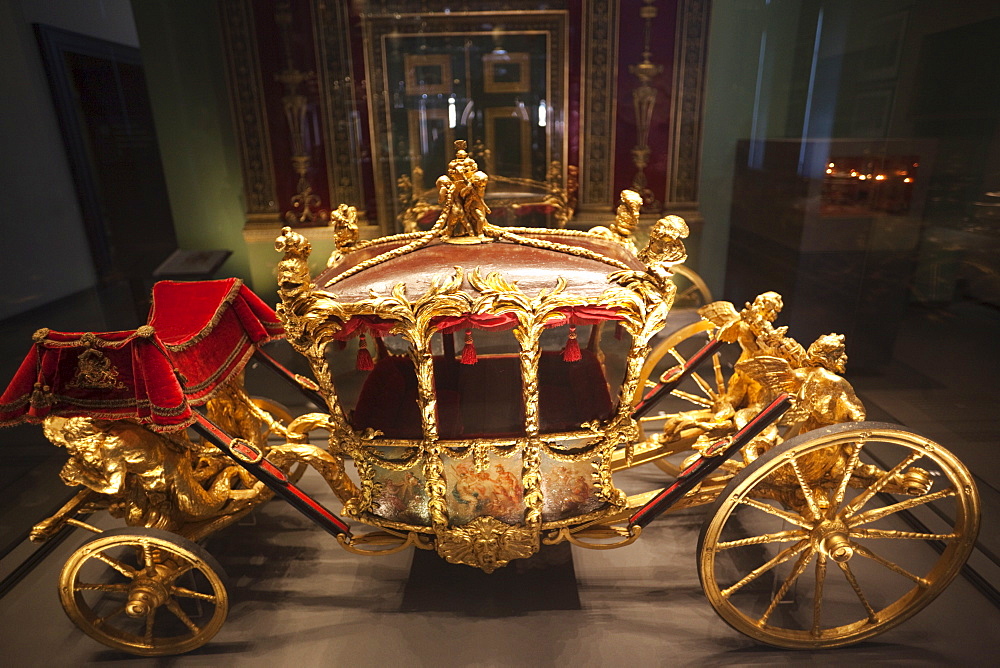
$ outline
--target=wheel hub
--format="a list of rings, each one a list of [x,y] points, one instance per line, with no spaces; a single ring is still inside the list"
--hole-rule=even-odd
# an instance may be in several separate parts
[[[918,496],[926,493],[930,490],[933,481],[929,473],[924,469],[917,467],[912,467],[905,472],[902,478],[902,483],[906,493],[913,496]]]
[[[840,563],[844,563],[848,561],[854,556],[855,550],[849,538],[849,528],[841,521],[825,521],[815,528],[811,537],[814,547],[829,558]]]
[[[136,581],[129,591],[129,598],[126,604],[125,611],[128,616],[135,618],[141,618],[147,616],[153,610],[167,602],[168,594],[166,588],[158,582],[147,578],[143,578]]]

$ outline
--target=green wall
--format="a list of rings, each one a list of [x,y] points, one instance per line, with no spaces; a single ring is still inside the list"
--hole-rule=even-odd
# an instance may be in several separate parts
[[[220,271],[219,276],[237,276],[249,280],[251,276],[249,255],[242,236],[245,212],[239,160],[228,99],[221,27],[216,3],[203,0],[133,0],[132,6],[137,28],[178,242],[181,248],[194,250],[227,249],[234,252]]]
[[[699,208],[705,219],[699,256],[699,272],[717,297],[724,298],[722,289],[727,259],[736,142],[742,139],[765,139],[784,136],[789,123],[787,116],[793,81],[792,68],[797,39],[801,1],[795,0],[714,0],[710,27],[706,87],[704,105],[702,160],[700,165]]]

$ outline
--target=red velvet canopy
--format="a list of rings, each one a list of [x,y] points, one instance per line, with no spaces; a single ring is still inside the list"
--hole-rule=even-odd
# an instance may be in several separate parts
[[[131,331],[68,333],[42,329],[34,334],[34,344],[0,399],[0,426],[40,421],[49,415],[94,417],[106,419],[130,419],[144,423],[156,430],[182,429],[195,421],[191,406],[206,402],[214,390],[242,369],[256,345],[278,337],[284,332],[274,312],[238,279],[232,279],[184,283],[164,281],[153,286],[153,305],[147,325]]]
[[[214,281],[188,282],[162,281],[154,285],[148,324],[156,330],[156,334],[176,368],[183,376],[184,391],[188,401],[196,405],[204,403],[217,386],[223,383],[243,367],[252,354],[254,346],[281,337],[284,331],[274,311],[237,278]]]

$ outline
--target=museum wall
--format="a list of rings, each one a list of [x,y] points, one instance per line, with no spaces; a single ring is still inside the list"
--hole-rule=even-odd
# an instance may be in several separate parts
[[[733,169],[737,140],[749,137],[764,138],[783,135],[786,126],[792,63],[791,53],[797,38],[801,3],[796,0],[774,0],[769,4],[745,2],[741,0],[714,0],[711,17],[705,97],[700,190],[707,195],[700,199],[700,209],[705,221],[702,234],[698,271],[715,294],[721,294],[725,275],[733,185]]]
[[[402,80],[384,85],[381,58],[393,55],[369,49],[387,25],[398,31],[400,40],[419,40],[425,31],[472,35],[471,40],[506,40],[535,59],[548,79],[549,140],[534,148],[530,177],[545,179],[547,160],[560,159],[567,189],[570,169],[579,169],[576,226],[604,223],[617,204],[619,191],[645,175],[650,222],[666,211],[688,216],[694,235],[698,233],[697,182],[704,55],[709,4],[703,0],[658,3],[655,7],[575,0],[541,7],[526,1],[474,5],[499,11],[482,21],[445,11],[447,3],[428,3],[423,18],[392,22],[392,2],[338,4],[229,0],[207,7],[203,3],[139,2],[134,8],[158,127],[180,245],[226,248],[235,252],[224,271],[246,277],[262,293],[273,293],[273,239],[288,217],[309,218],[292,224],[310,228],[315,258],[322,260],[333,245],[324,221],[341,202],[358,207],[363,238],[399,231],[396,180],[408,172],[392,136],[400,128],[385,124],[386,101]],[[232,140],[241,168],[243,228],[233,224]],[[547,34],[553,53],[540,55],[516,42],[527,29]],[[644,80],[655,98],[644,127],[635,100]],[[434,181],[435,158],[410,147],[408,155],[430,162],[425,180]],[[647,167],[639,168],[634,151],[648,142]],[[444,97],[434,94],[430,117],[443,112]],[[498,21],[498,31],[483,31],[483,21]],[[650,33],[650,54],[642,48],[644,29]],[[456,82],[451,98],[469,93]],[[225,84],[229,91],[228,104],[218,98]],[[304,215],[296,201],[312,200]],[[454,139],[468,132],[459,122]],[[485,103],[503,106],[496,95]],[[464,81],[456,69],[454,82]]]
[[[233,253],[217,273],[221,276],[250,277],[248,251],[242,237],[244,203],[242,185],[233,131],[232,114],[228,96],[218,8],[214,2],[157,0],[140,0],[133,3],[136,27],[141,39],[143,59],[178,244],[181,248],[201,250],[228,249]]]
[[[89,0],[72,3],[28,0],[1,0],[0,5],[0,77],[4,93],[0,98],[0,116],[3,120],[0,153],[4,158],[0,175],[0,205],[3,211],[2,226],[6,243],[0,270],[0,281],[5,286],[0,301],[0,320],[93,286],[96,281],[77,198],[32,23],[44,23],[87,35],[137,46],[130,8],[127,1]]]

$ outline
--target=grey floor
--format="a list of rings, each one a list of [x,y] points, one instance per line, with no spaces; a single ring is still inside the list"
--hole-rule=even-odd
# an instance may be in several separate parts
[[[420,573],[410,552],[380,558],[345,554],[334,541],[282,502],[271,502],[246,521],[214,536],[206,546],[230,575],[232,604],[228,621],[211,643],[185,656],[143,660],[105,648],[78,631],[62,613],[56,594],[56,573],[70,551],[90,536],[79,530],[4,598],[0,607],[0,640],[7,665],[224,666],[328,665],[497,666],[812,665],[994,666],[1000,648],[999,613],[994,605],[960,577],[934,603],[911,620],[873,640],[845,649],[810,652],[776,650],[761,646],[727,627],[714,613],[701,591],[695,565],[695,543],[703,515],[696,510],[662,519],[632,546],[610,551],[572,550],[573,583],[554,577],[547,586],[518,589],[524,577],[505,578],[503,586],[472,586],[460,600],[448,594],[449,582],[426,570],[447,603],[442,605],[423,590],[415,597],[409,593]],[[306,484],[333,507],[321,484],[306,479]],[[524,605],[497,605],[499,599],[510,601],[512,595]],[[645,482],[656,483],[652,471]]]
[[[606,552],[572,549],[572,561],[558,563],[553,577],[540,584],[531,569],[551,566],[544,558],[494,580],[467,580],[461,572],[429,568],[410,552],[375,558],[351,555],[282,502],[271,502],[240,523],[212,537],[205,546],[230,575],[232,606],[227,623],[211,643],[185,656],[143,660],[105,648],[76,629],[59,606],[56,589],[57,573],[70,553],[92,534],[77,529],[0,599],[0,666],[136,665],[219,666],[329,665],[380,666],[401,663],[418,666],[676,665],[680,666],[797,664],[830,666],[859,665],[994,666],[1000,647],[1000,608],[975,582],[961,576],[929,607],[902,625],[874,639],[849,648],[819,652],[782,651],[760,646],[726,626],[715,614],[700,588],[695,561],[697,536],[703,517],[700,508],[661,519],[632,546]],[[996,416],[1000,356],[993,352],[1000,330],[995,312],[968,305],[937,312],[914,311],[902,328],[896,357],[880,375],[851,377],[874,419],[895,421],[917,429],[955,451],[975,473],[984,501],[983,533],[970,563],[987,583],[1000,588],[996,555],[1000,553],[998,502],[1000,423]],[[633,482],[653,488],[664,483],[656,468],[646,467]],[[317,478],[307,477],[304,484],[334,509],[340,508]],[[16,550],[0,560],[0,576],[5,576],[26,554]],[[11,517],[31,514],[23,503],[1,509]],[[9,489],[27,486],[23,476],[12,476]],[[120,526],[107,518],[95,519],[104,529]],[[20,498],[42,503],[30,489]]]

